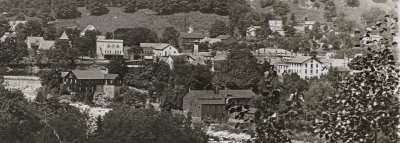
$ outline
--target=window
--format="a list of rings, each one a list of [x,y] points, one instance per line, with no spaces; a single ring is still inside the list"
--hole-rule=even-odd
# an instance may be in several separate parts
[[[305,68],[307,68],[307,64],[305,64]]]
[[[318,68],[318,64],[316,64],[316,68]]]
[[[307,74],[307,70],[305,70],[305,74]]]
[[[316,70],[316,74],[318,74],[318,70]]]
[[[311,63],[310,68],[313,69],[313,64],[312,65]]]
[[[310,74],[312,75],[313,74],[313,70],[310,70]]]

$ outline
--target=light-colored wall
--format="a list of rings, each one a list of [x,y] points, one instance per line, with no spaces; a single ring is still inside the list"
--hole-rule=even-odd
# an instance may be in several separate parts
[[[98,59],[104,59],[104,56],[107,55],[124,55],[123,50],[123,41],[105,40],[98,40],[96,44],[97,47],[96,52]]]
[[[39,77],[21,76],[4,76],[4,82],[3,84],[7,87],[26,87],[37,88],[42,86]]]
[[[167,56],[180,55],[179,50],[172,46],[169,46],[167,47],[162,50],[157,50],[155,49],[153,50],[154,56]]]

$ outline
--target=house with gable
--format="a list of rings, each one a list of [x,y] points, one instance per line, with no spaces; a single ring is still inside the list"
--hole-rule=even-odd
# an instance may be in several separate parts
[[[281,35],[284,36],[285,34],[284,30],[283,29],[283,25],[282,20],[269,20],[268,23],[269,27],[273,32],[277,32]]]
[[[288,67],[287,68],[286,72],[289,74],[294,73],[298,75],[302,78],[305,79],[307,78],[318,77],[318,78],[323,74],[327,73],[328,70],[327,69],[323,63],[318,59],[314,57],[308,56],[298,56],[296,57],[295,57],[291,60],[287,62]]]
[[[98,36],[96,42],[96,51],[97,59],[102,60],[115,58],[113,57],[123,57],[124,55],[124,53],[123,40],[111,39],[105,39],[105,36]]]
[[[17,25],[22,24],[24,25],[28,22],[26,21],[20,21],[16,20],[18,21],[9,21],[9,24],[11,28],[9,29],[14,32],[15,32]]]
[[[183,98],[183,105],[182,105],[184,112],[192,112],[192,117],[197,119],[204,120],[213,120],[221,123],[228,121],[229,115],[226,110],[226,105],[230,104],[233,105],[249,105],[252,99],[257,98],[256,94],[249,90],[223,90],[216,89],[212,90],[190,90],[188,94]]]
[[[182,47],[186,45],[191,45],[196,41],[200,41],[205,38],[210,36],[208,35],[210,34],[204,33],[206,32],[196,33],[193,32],[189,33],[185,32],[181,32],[178,39],[178,43],[179,47]]]
[[[74,93],[81,93],[85,92],[100,93],[105,95],[106,96],[113,97],[117,94],[119,90],[122,85],[122,78],[117,74],[109,74],[103,71],[97,70],[72,70],[67,73],[67,74],[63,76],[63,82],[62,86],[66,87],[69,92]]]
[[[180,55],[180,53],[178,49],[171,45],[166,43],[140,43],[140,47],[148,48],[152,48],[153,53],[152,51],[154,57],[160,57],[175,56]],[[150,49],[145,49],[148,50]]]
[[[261,29],[261,26],[254,26],[252,25],[246,29],[246,38],[255,38],[256,36],[258,28],[259,29]]]

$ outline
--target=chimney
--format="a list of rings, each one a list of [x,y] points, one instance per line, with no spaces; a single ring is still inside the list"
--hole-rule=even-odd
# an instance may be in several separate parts
[[[217,94],[219,94],[219,85],[215,85],[214,89],[214,93]]]
[[[197,56],[199,52],[199,41],[195,40],[197,41],[194,41],[194,44],[193,55]]]

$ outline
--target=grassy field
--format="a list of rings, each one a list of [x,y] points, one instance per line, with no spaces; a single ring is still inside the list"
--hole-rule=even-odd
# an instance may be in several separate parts
[[[350,19],[356,20],[356,22],[361,23],[362,22],[361,15],[364,12],[368,12],[371,8],[376,7],[380,8],[388,13],[393,12],[395,9],[395,3],[391,0],[360,0],[360,6],[355,8],[349,7],[346,5],[346,1],[344,0],[334,0],[335,2],[337,13],[341,12],[345,13],[346,17]],[[324,21],[325,21],[323,16],[324,14],[324,7],[323,3],[320,3],[321,5],[319,9],[308,7],[313,4],[308,0],[299,0],[299,4],[290,4],[290,6],[291,12],[295,13],[297,19],[300,20],[304,20],[305,17],[308,17],[309,20]],[[266,12],[272,10],[270,9],[272,8],[268,7],[264,8],[260,11]],[[258,4],[260,0],[257,0]],[[290,0],[284,0],[287,1],[292,1]]]
[[[82,17],[77,19],[63,20],[57,22],[57,26],[61,27],[74,26],[78,26],[79,28],[83,28],[90,24],[95,26],[99,30],[102,32],[110,32],[118,28],[123,28],[144,27],[149,28],[155,31],[160,35],[165,27],[174,27],[180,31],[188,31],[184,28],[185,26],[185,17],[187,20],[187,25],[190,25],[196,31],[207,30],[214,21],[218,19],[228,21],[228,17],[224,16],[220,16],[215,14],[204,14],[199,12],[181,13],[170,15],[156,15],[153,11],[145,9],[138,11],[134,13],[126,13],[122,12],[122,8],[108,8],[111,10],[108,14],[100,16],[90,16],[88,12],[85,8],[78,8],[82,13]]]

